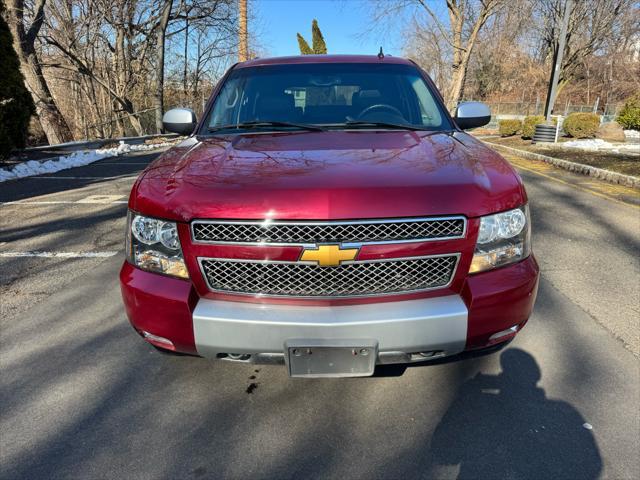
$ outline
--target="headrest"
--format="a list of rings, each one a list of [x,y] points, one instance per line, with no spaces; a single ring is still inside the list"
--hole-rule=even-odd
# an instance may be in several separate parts
[[[267,121],[274,120],[279,120],[283,121],[290,120],[295,113],[295,101],[293,96],[282,92],[271,95],[260,96],[257,102],[256,109],[256,116],[260,119]]]
[[[366,99],[379,99],[381,96],[379,90],[361,90],[358,94],[359,99],[363,100]]]

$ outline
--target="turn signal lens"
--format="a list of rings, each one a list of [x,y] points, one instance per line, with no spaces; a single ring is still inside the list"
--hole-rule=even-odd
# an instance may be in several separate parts
[[[136,265],[145,270],[159,272],[182,278],[188,278],[188,273],[183,259],[179,257],[169,257],[159,252],[151,250],[147,250],[140,253],[136,252]]]
[[[472,261],[469,272],[474,273],[494,268],[498,266],[507,264],[522,258],[523,250],[523,245],[522,243],[515,245],[509,245],[486,252],[480,252],[475,254]]]

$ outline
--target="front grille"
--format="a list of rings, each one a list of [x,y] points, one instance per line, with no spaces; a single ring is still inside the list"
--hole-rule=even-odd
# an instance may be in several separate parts
[[[336,267],[325,267],[293,262],[278,262],[219,259],[200,259],[202,271],[210,289],[221,292],[275,296],[326,297],[380,295],[432,289],[447,286],[453,277],[459,254],[450,255],[377,261],[352,262]]]
[[[267,243],[300,244],[335,243],[355,243],[405,241],[419,241],[460,238],[465,234],[465,217],[446,217],[446,218],[381,220],[343,222],[259,222],[199,220],[192,223],[193,240],[200,242]]]

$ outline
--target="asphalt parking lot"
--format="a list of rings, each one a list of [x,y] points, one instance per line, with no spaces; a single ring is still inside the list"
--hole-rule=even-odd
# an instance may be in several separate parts
[[[122,260],[127,195],[136,176],[158,153],[132,154],[55,174],[0,184],[0,478],[97,478],[495,478],[640,479],[640,211],[629,192],[595,184],[567,173],[534,167],[514,159],[529,192],[534,229],[534,248],[543,273],[535,312],[525,330],[503,351],[494,355],[426,366],[381,370],[373,379],[289,379],[281,366],[249,366],[161,355],[134,334],[124,316],[117,276]]]

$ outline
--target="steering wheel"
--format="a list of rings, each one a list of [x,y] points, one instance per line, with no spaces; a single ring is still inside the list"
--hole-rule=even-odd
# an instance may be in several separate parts
[[[374,111],[386,111],[402,118],[404,118],[404,116],[400,110],[390,105],[386,104],[374,104],[364,109],[358,114],[357,118],[360,119]]]

